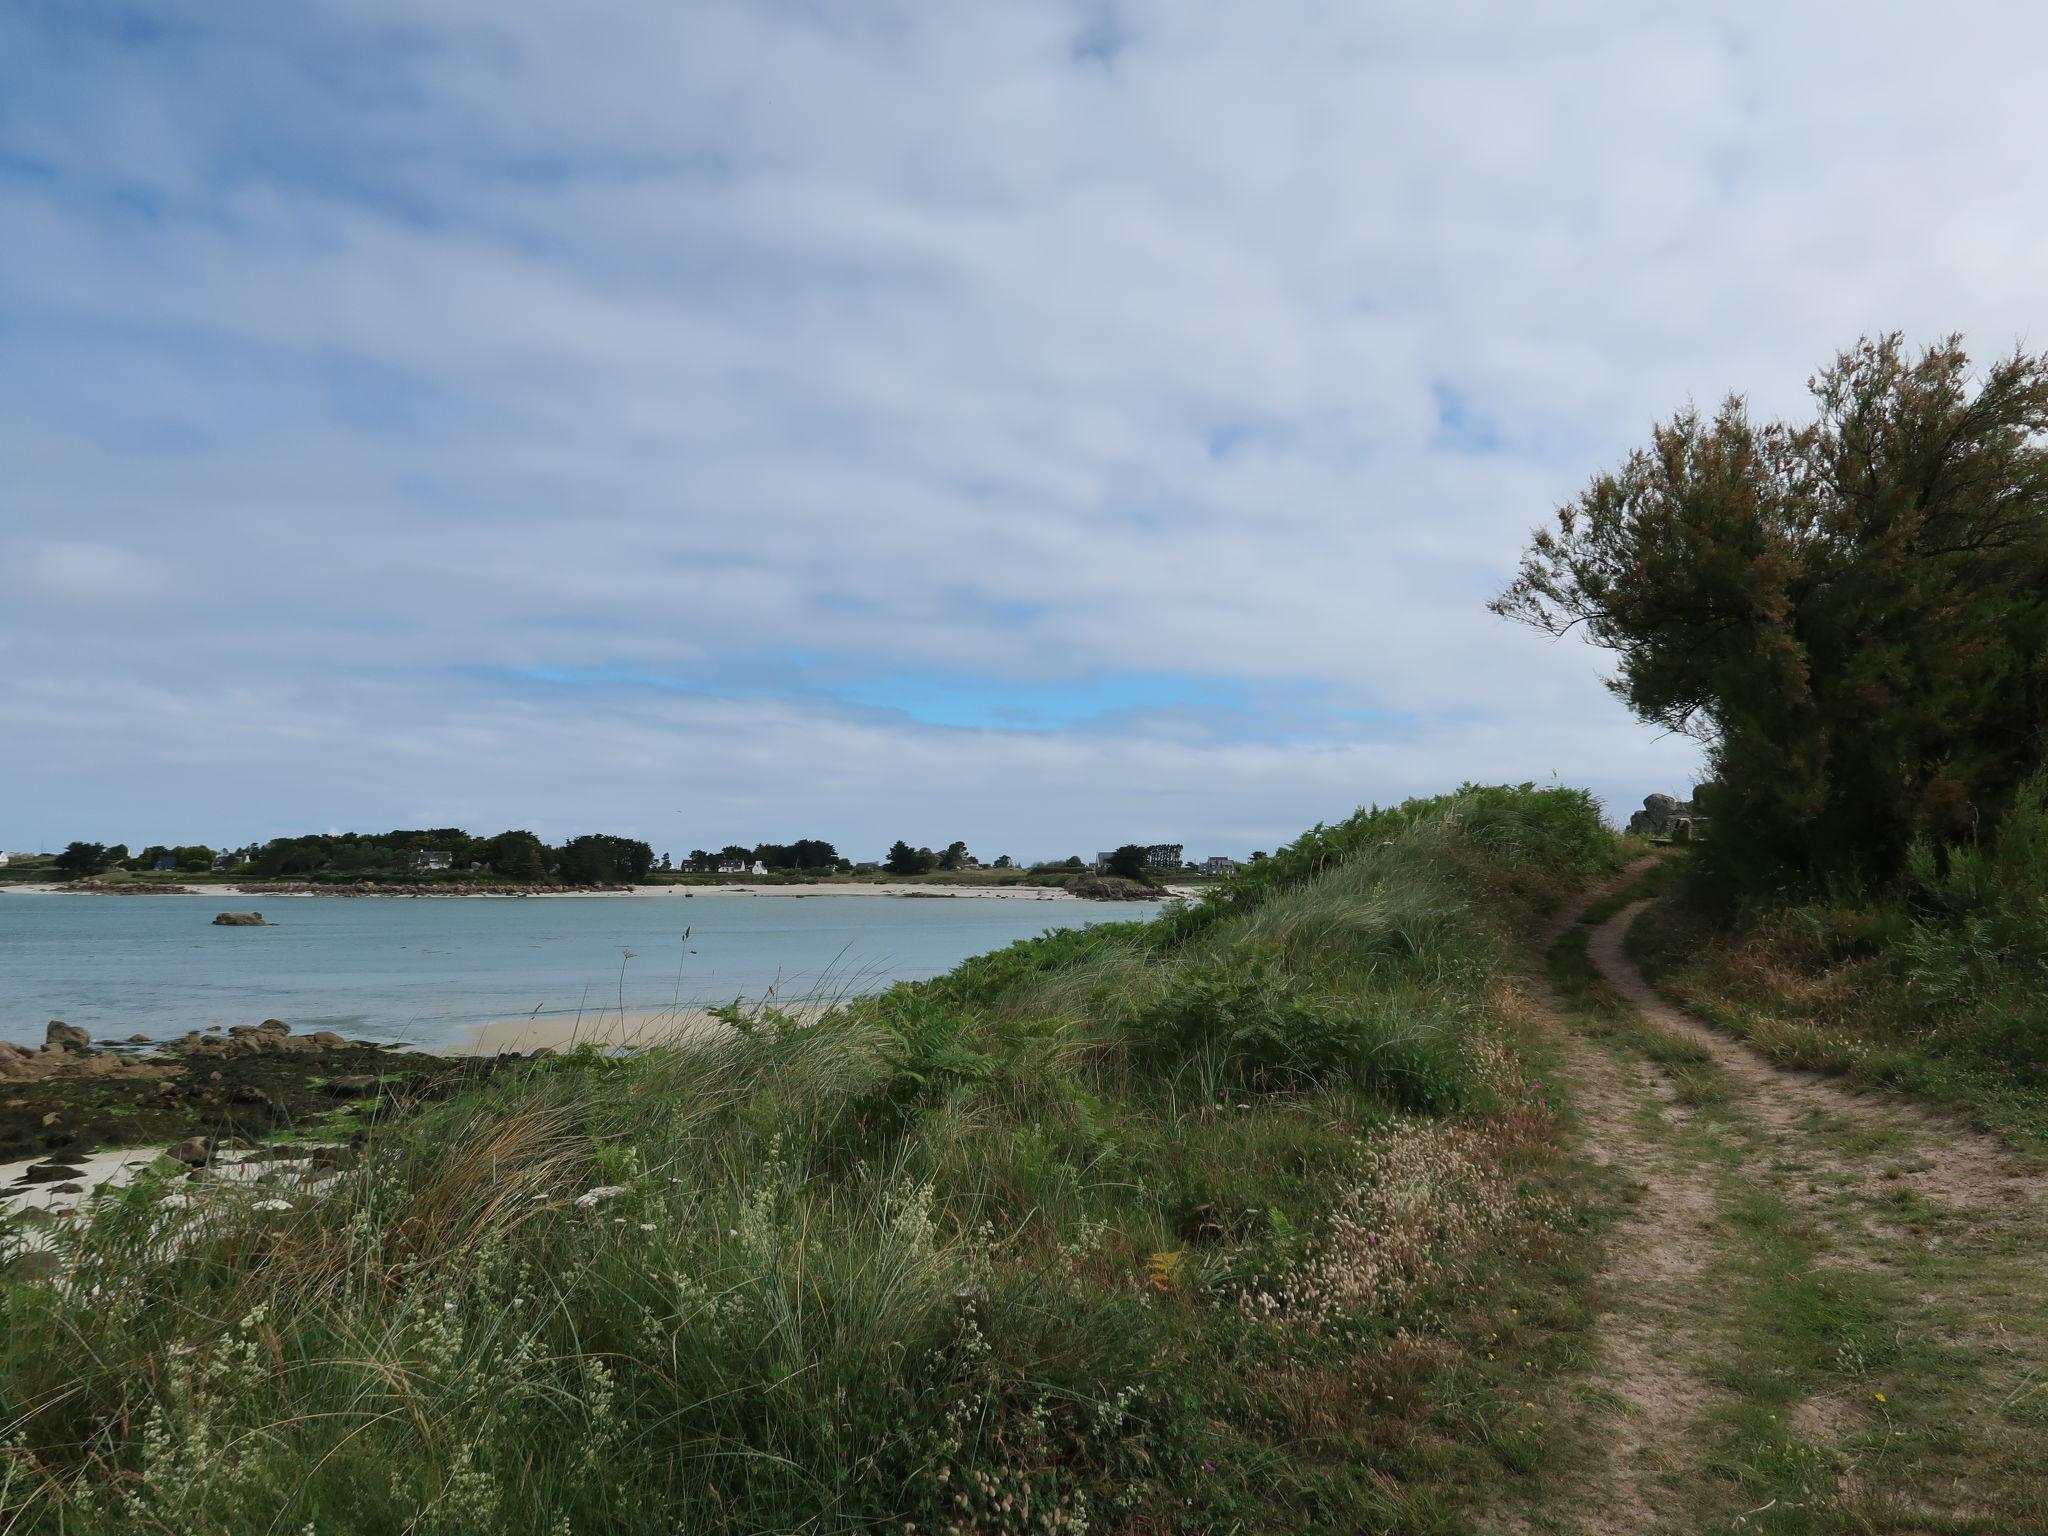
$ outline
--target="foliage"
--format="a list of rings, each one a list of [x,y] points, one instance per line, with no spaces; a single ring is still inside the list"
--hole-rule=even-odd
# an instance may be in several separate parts
[[[1149,860],[1148,849],[1142,845],[1127,844],[1119,847],[1112,852],[1105,866],[1105,873],[1125,879],[1143,881],[1149,878]]]
[[[936,865],[937,860],[930,850],[913,848],[904,840],[899,839],[890,846],[883,866],[890,874],[911,875],[930,872]]]
[[[1503,1427],[1510,1378],[1480,1317],[1522,1358],[1542,1351],[1513,1332],[1534,1288],[1586,1247],[1572,1214],[1545,1187],[1556,1126],[1503,1034],[1510,915],[1612,863],[1615,848],[1583,796],[1524,788],[1464,792],[1324,829],[1201,914],[1054,933],[817,1016],[727,1010],[725,1036],[624,1061],[590,1051],[532,1063],[371,1131],[349,1171],[323,1195],[224,1192],[204,1225],[188,1225],[189,1183],[150,1179],[57,1233],[67,1285],[0,1284],[0,1524],[13,1531],[769,1532],[1181,1530],[1440,1528],[1477,1480],[1540,1457],[1541,1438]]]
[[[109,865],[109,850],[105,845],[91,842],[73,841],[54,860],[56,868],[68,877],[74,878],[99,873]]]
[[[823,870],[837,867],[843,862],[832,843],[819,839],[800,839],[790,844],[759,844],[752,850],[751,860],[761,862],[768,870]]]
[[[1496,611],[1558,635],[1579,626],[1620,659],[1611,687],[1646,721],[1698,734],[1711,745],[1715,784],[1706,807],[1715,823],[1704,866],[1732,888],[1762,892],[1792,880],[1813,889],[1844,877],[1892,878],[1916,839],[1949,844],[1997,821],[2020,783],[2048,758],[2048,358],[2015,353],[1973,380],[1957,337],[1909,360],[1896,334],[1846,352],[1811,383],[1818,411],[1812,422],[1756,424],[1740,398],[1730,398],[1710,421],[1689,409],[1656,430],[1651,444],[1559,511],[1557,531],[1539,531]]]
[[[633,883],[643,879],[652,867],[653,855],[650,846],[643,841],[604,834],[590,834],[572,839],[561,848],[558,858],[558,870],[565,883],[576,884]]]
[[[1631,944],[1659,985],[1783,1063],[1912,1091],[1966,1107],[1978,1121],[2018,1143],[2048,1146],[2048,785],[2040,775],[2020,789],[2004,822],[1985,843],[1911,850],[1904,884],[1879,890],[1844,887],[1822,900],[1729,910],[1695,883],[1637,925]]]

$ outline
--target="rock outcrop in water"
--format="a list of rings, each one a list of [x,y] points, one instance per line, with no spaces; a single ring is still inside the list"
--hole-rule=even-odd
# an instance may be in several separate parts
[[[213,925],[234,927],[249,926],[264,926],[268,925],[260,912],[241,913],[221,912],[213,920]]]
[[[193,1031],[163,1046],[165,1053],[189,1056],[236,1056],[316,1052],[347,1047],[350,1042],[329,1030],[295,1037],[284,1020],[268,1019],[257,1025],[231,1025],[225,1035]]]

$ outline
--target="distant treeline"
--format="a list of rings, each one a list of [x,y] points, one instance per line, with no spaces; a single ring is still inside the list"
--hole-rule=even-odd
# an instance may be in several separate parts
[[[237,879],[335,882],[401,880],[544,882],[590,885],[639,882],[654,874],[679,870],[705,872],[759,865],[774,871],[832,871],[852,868],[828,841],[804,838],[789,844],[728,845],[717,852],[695,849],[680,863],[667,854],[658,857],[646,841],[602,833],[575,837],[556,847],[525,830],[509,830],[493,836],[475,836],[458,827],[367,833],[310,834],[220,851],[203,845],[149,846],[134,854],[126,845],[74,842],[53,860],[60,872],[79,878],[113,871],[233,874]]]
[[[274,840],[255,850],[246,864],[235,864],[234,873],[256,879],[413,877],[444,870],[453,875],[488,875],[516,882],[536,882],[552,878],[567,884],[590,885],[634,882],[647,875],[656,861],[647,842],[608,834],[588,834],[553,847],[529,831],[509,830],[491,837],[476,837],[456,827],[371,834],[318,834]]]
[[[74,877],[100,875],[116,869],[134,872],[229,873],[240,879],[339,881],[491,878],[524,883],[553,880],[578,886],[639,881],[655,867],[655,856],[646,842],[607,834],[589,834],[553,847],[528,831],[512,830],[490,837],[476,837],[456,827],[365,833],[313,834],[220,851],[201,845],[170,847],[152,845],[133,855],[126,846],[73,841],[54,861],[59,870]]]

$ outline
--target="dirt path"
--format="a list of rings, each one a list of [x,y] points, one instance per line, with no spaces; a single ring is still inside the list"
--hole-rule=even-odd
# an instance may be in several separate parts
[[[2048,1532],[2048,1240],[2040,1177],[1989,1137],[1913,1104],[1778,1067],[1656,995],[1626,955],[1626,932],[1647,903],[1635,903],[1587,934],[1578,980],[1548,999],[1562,1071],[1592,1156],[1633,1202],[1614,1230],[1592,1365],[1579,1387],[1576,1414],[1590,1460],[1569,1508],[1527,1512],[1516,1527],[1598,1535],[1705,1531]],[[1561,956],[1577,946],[1574,912],[1559,927]]]
[[[1744,1088],[1747,1107],[1780,1137],[1803,1138],[1831,1117],[1890,1137],[1907,1136],[1920,1154],[1920,1166],[1901,1170],[1896,1179],[1930,1197],[1958,1207],[2023,1209],[2039,1194],[2039,1179],[1990,1136],[1971,1128],[1958,1117],[1940,1115],[1890,1095],[1853,1092],[1831,1079],[1774,1065],[1743,1044],[1660,997],[1625,952],[1628,929],[1651,902],[1647,900],[1628,906],[1593,932],[1588,951],[1603,980],[1629,1004],[1649,1028],[1697,1045]],[[1856,1176],[1873,1172],[1866,1158]]]

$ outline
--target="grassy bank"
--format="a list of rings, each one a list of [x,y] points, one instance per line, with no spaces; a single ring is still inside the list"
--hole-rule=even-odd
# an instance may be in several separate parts
[[[1581,794],[1527,789],[1469,790],[1322,828],[1162,920],[1050,934],[805,1024],[764,1013],[719,1047],[619,1061],[587,1053],[529,1065],[376,1131],[336,1188],[285,1210],[226,1204],[202,1232],[145,1183],[62,1236],[70,1282],[0,1287],[0,1507],[12,1531],[560,1532],[1454,1530],[1505,1481],[1542,1477],[1556,1440],[1529,1409],[1532,1381],[1569,1363],[1582,1341],[1586,1243],[1559,1120],[1515,1033],[1514,959],[1542,909],[1614,862],[1616,844]]]
[[[1859,893],[1739,912],[1716,905],[1676,862],[1662,882],[1672,896],[1643,917],[1631,936],[1631,951],[1660,987],[1781,1063],[1905,1090],[1961,1109],[2017,1145],[2048,1153],[2048,800],[2039,784],[2027,793],[1986,847],[1916,855],[1907,880],[1884,894]]]

